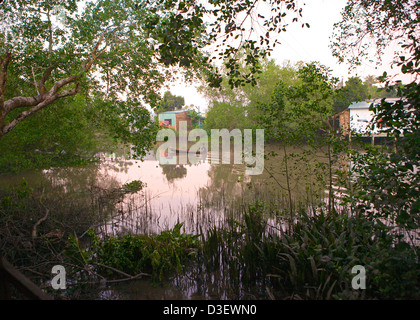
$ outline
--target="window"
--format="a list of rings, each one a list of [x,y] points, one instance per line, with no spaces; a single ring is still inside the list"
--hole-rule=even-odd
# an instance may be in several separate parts
[[[172,126],[172,119],[165,119],[164,121],[164,125],[167,126]]]

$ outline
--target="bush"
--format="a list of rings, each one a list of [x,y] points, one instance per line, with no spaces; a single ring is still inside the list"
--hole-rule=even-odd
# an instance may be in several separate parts
[[[152,275],[153,279],[161,281],[165,275],[175,271],[180,273],[188,259],[196,254],[199,243],[197,239],[198,236],[183,234],[180,231],[184,223],[178,223],[172,230],[164,231],[157,235],[127,235],[116,237],[108,237],[102,240],[91,231],[90,234],[92,245],[90,252],[92,259],[90,262],[98,266],[99,273],[108,276],[115,276],[115,269],[134,276],[141,273],[148,273]]]

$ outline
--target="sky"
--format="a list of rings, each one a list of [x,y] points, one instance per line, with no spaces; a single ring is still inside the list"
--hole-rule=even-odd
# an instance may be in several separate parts
[[[302,22],[306,22],[310,24],[310,28],[302,28],[300,23],[289,24],[287,31],[277,35],[281,45],[274,48],[271,56],[280,66],[284,61],[289,60],[293,63],[300,61],[308,62],[317,61],[331,69],[333,76],[343,79],[344,84],[350,76],[358,76],[363,79],[368,75],[381,76],[385,70],[390,74],[396,71],[389,67],[392,59],[391,53],[383,57],[383,61],[382,66],[377,66],[364,62],[362,66],[350,72],[347,64],[339,64],[337,58],[333,57],[330,47],[330,38],[333,32],[333,25],[341,20],[341,12],[348,0],[306,0],[302,13],[303,17]],[[206,110],[208,106],[208,101],[201,96],[193,85],[186,85],[179,83],[171,88],[171,92],[176,95],[184,96],[186,105],[193,104],[200,107],[201,112]]]

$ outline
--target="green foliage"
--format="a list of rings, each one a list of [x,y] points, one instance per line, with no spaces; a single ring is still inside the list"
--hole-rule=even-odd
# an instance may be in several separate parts
[[[94,158],[95,153],[116,148],[120,142],[130,144],[135,157],[141,157],[151,148],[156,133],[158,129],[157,125],[151,121],[150,113],[147,109],[131,101],[123,102],[106,101],[98,97],[93,99],[77,96],[68,98],[66,102],[58,101],[49,108],[41,110],[0,140],[0,172],[14,172],[37,168],[48,168],[52,166],[65,166],[85,164]]]
[[[81,97],[71,97],[64,103],[59,102],[47,109],[42,110],[17,127],[14,131],[0,139],[0,172],[14,172],[37,168],[46,168],[59,165],[77,165],[86,162],[100,146],[98,136],[104,129],[100,127],[101,122],[96,119],[95,109],[89,106],[89,102]]]
[[[115,276],[115,272],[111,268],[101,267],[102,265],[116,269],[123,272],[134,276],[140,273],[150,273],[154,279],[161,281],[165,277],[169,276],[174,271],[181,272],[185,264],[191,257],[195,256],[199,245],[197,236],[181,233],[182,223],[178,223],[172,230],[164,231],[156,235],[128,235],[117,237],[108,237],[102,240],[92,232],[89,233],[92,243],[92,247],[88,251],[83,251],[82,256],[84,256],[86,252],[90,252],[91,259],[89,263],[97,264],[99,272],[107,276]],[[78,246],[70,239],[71,248],[78,250]]]
[[[127,183],[122,186],[123,190],[127,193],[135,193],[143,189],[145,185],[142,181],[136,180],[134,180],[129,183]]]
[[[25,179],[22,179],[22,183],[10,186],[6,192],[1,199],[0,204],[0,208],[4,213],[8,212],[19,211],[24,210],[28,208],[28,204],[25,200],[31,196],[33,191],[28,185]]]
[[[287,191],[290,220],[293,221],[294,208],[293,204],[291,183],[294,169],[300,163],[308,163],[307,158],[320,151],[324,152],[328,163],[318,162],[316,170],[307,166],[307,172],[313,175],[314,171],[327,173],[329,177],[329,193],[328,200],[330,212],[334,204],[332,185],[334,167],[339,157],[339,153],[343,151],[343,142],[336,137],[329,122],[329,118],[332,114],[332,107],[336,92],[334,88],[338,80],[331,75],[331,71],[326,67],[315,62],[300,66],[297,72],[297,78],[292,85],[279,81],[268,102],[256,105],[260,111],[258,118],[260,124],[264,129],[265,140],[280,142],[280,148],[283,155],[282,172],[286,179],[286,186],[278,185]],[[305,152],[301,154],[296,154],[291,151],[295,146],[304,146]],[[315,176],[316,180],[326,186],[326,181],[322,181],[322,177]],[[266,168],[272,178],[272,173]]]
[[[381,246],[376,249],[369,265],[372,274],[369,291],[374,289],[378,298],[419,298],[418,283],[419,275],[417,236],[403,231],[418,230],[419,224],[419,201],[420,195],[418,170],[420,163],[419,153],[420,133],[419,122],[420,88],[416,80],[404,86],[397,83],[394,86],[385,71],[379,81],[384,82],[386,92],[400,98],[390,103],[383,98],[379,104],[372,104],[370,109],[374,114],[371,124],[372,130],[380,120],[384,126],[381,130],[394,145],[392,150],[369,148],[352,152],[353,172],[355,181],[353,185],[354,193],[348,199],[360,220],[383,229]],[[405,51],[404,55],[395,52],[396,63],[401,69],[401,74],[408,74],[417,79],[419,74],[420,51],[418,45],[419,38],[418,31],[418,3],[414,1],[364,1],[350,0],[342,13],[342,21],[335,25],[336,34],[333,46],[334,54],[342,62],[346,59],[356,66],[369,56],[368,43],[376,45],[375,56],[380,60],[384,49],[396,39]]]
[[[401,99],[392,104],[383,100],[378,106],[370,106],[375,115],[372,125],[379,119],[388,125],[384,130],[394,144],[393,150],[382,151],[374,149],[370,149],[365,152],[354,152],[353,159],[355,164],[354,169],[358,179],[355,185],[356,195],[358,202],[355,207],[370,218],[382,218],[389,223],[410,229],[417,229],[420,224],[420,192],[419,188],[420,182],[420,176],[418,170],[420,162],[419,153],[420,137],[419,104],[419,84],[413,83],[404,88],[399,94],[408,100]]]
[[[217,102],[208,110],[204,124],[204,128],[207,130],[214,129],[223,129],[225,128],[229,130],[238,129],[243,129],[247,128],[246,125],[245,109],[241,106],[222,102],[220,103]]]
[[[98,111],[101,123],[106,134],[110,135],[115,141],[131,145],[132,154],[134,158],[141,158],[151,149],[155,140],[156,134],[159,128],[157,123],[152,121],[150,112],[141,104],[132,100],[124,101],[110,101],[105,99],[101,99],[96,102],[99,109]]]
[[[321,209],[316,215],[308,215],[303,211],[295,213],[296,221],[291,229],[278,224],[267,226],[267,207],[260,201],[246,210],[243,224],[233,220],[230,227],[209,229],[203,243],[204,272],[212,274],[218,271],[223,273],[221,282],[230,286],[240,286],[245,290],[251,290],[264,296],[268,291],[271,298],[284,299],[415,299],[419,298],[420,265],[417,259],[418,249],[412,247],[401,239],[395,241],[395,237],[388,233],[388,228],[359,217],[337,212],[326,214]],[[352,267],[360,264],[366,268],[366,290],[352,290]],[[222,287],[222,291],[230,288]]]
[[[283,234],[279,241],[275,241],[278,257],[278,265],[273,264],[273,270],[281,289],[292,296],[298,294],[301,298],[312,299],[324,299],[337,298],[341,299],[362,298],[360,293],[351,289],[351,280],[353,276],[351,270],[354,265],[361,265],[365,267],[367,275],[366,291],[362,294],[365,298],[396,299],[415,298],[419,296],[418,286],[420,267],[416,259],[415,249],[403,242],[396,246],[393,245],[393,237],[387,234],[385,229],[380,225],[376,225],[361,218],[340,214],[324,215],[322,212],[314,217],[304,216],[299,220],[290,233]],[[404,256],[403,263],[398,261]],[[402,278],[406,280],[401,283]]]
[[[204,124],[205,118],[201,113],[192,108],[194,108],[193,104],[189,109],[188,108],[187,114],[191,119],[193,128],[196,129],[200,129],[202,128]]]
[[[348,108],[349,105],[354,102],[359,102],[368,99],[368,88],[363,83],[361,79],[357,77],[350,77],[346,83],[346,85],[337,91],[337,95],[334,102],[334,112],[336,113]]]
[[[265,130],[265,136],[269,139],[280,141],[288,145],[296,143],[300,141],[315,141],[319,135],[320,130],[328,128],[327,122],[328,116],[332,115],[332,101],[334,95],[333,86],[337,80],[330,75],[330,71],[324,66],[314,63],[303,65],[298,71],[297,76],[298,80],[294,85],[290,85],[282,81],[278,82],[269,102],[259,104],[258,107],[261,111],[259,121]]]
[[[122,102],[111,102],[100,97],[88,98],[81,96],[68,97],[66,102],[60,100],[49,108],[41,110],[23,122],[14,130],[0,139],[0,172],[16,172],[31,169],[48,168],[54,166],[71,166],[85,164],[92,160],[96,152],[113,150],[121,143],[130,144],[133,152],[134,157],[142,157],[152,146],[158,127],[151,119],[150,113],[147,109],[132,101]]]
[[[246,83],[236,88],[231,88],[227,77],[224,77],[220,84],[220,88],[212,88],[208,86],[204,86],[200,87],[200,91],[210,102],[210,106],[206,121],[206,129],[234,128],[245,129],[243,128],[253,129],[258,127],[257,119],[260,111],[257,107],[258,104],[268,102],[277,82],[281,80],[288,84],[292,84],[296,79],[297,67],[287,63],[281,66],[275,64],[274,60],[262,59],[260,62],[260,68],[256,85],[250,83]],[[241,52],[239,62],[241,63],[240,70],[247,70],[248,66],[245,62],[245,54]]]
[[[336,93],[337,93],[334,99],[334,103],[333,108],[335,114],[346,109],[351,103],[363,101],[369,99],[376,99],[381,98],[396,97],[396,91],[389,88],[386,89],[382,88],[377,88],[374,84],[379,81],[372,76],[368,76],[364,82],[359,77],[350,77],[346,83],[344,87],[338,89]]]
[[[286,14],[291,13],[301,16],[302,9],[297,8],[295,1],[290,0],[286,7],[281,0],[266,1],[270,13],[266,16],[256,14],[257,6],[250,2],[234,1],[214,1],[210,4],[182,0],[134,1],[70,1],[64,4],[58,1],[3,1],[0,5],[0,13],[5,22],[1,25],[0,36],[1,87],[0,92],[0,132],[2,136],[14,129],[24,119],[57,101],[79,93],[90,97],[102,92],[110,106],[121,101],[123,97],[137,105],[144,102],[155,108],[159,99],[158,93],[165,81],[174,80],[179,73],[189,80],[198,74],[212,86],[220,86],[221,76],[220,71],[213,63],[214,59],[223,59],[230,85],[237,87],[245,83],[255,83],[255,76],[259,68],[259,59],[266,56],[275,44],[269,35],[286,30]],[[260,37],[259,43],[250,37],[245,38],[243,24],[247,23],[265,25],[267,32]],[[239,71],[239,63],[236,54],[241,47],[247,51],[246,61],[249,67],[245,72]],[[228,39],[242,37],[240,45],[232,46]],[[210,45],[216,45],[212,50],[208,50]],[[292,22],[298,21],[297,16]]]
[[[181,110],[184,105],[185,105],[185,101],[184,97],[180,96],[173,95],[170,91],[166,91],[162,99],[159,103],[157,110],[159,112],[173,111],[177,110]]]
[[[79,240],[76,236],[71,234],[70,236],[69,234],[67,241],[67,245],[65,251],[66,256],[73,260],[82,265],[87,265],[92,257],[92,252],[87,250],[84,250],[81,245],[80,246]]]
[[[374,114],[371,124],[371,130],[380,120],[384,125],[382,132],[387,133],[387,138],[395,144],[393,150],[382,150],[369,149],[365,152],[355,152],[353,158],[355,164],[354,169],[357,180],[355,186],[357,200],[354,205],[360,214],[366,214],[369,219],[382,219],[385,223],[409,229],[416,229],[420,226],[419,195],[420,174],[418,170],[420,166],[419,150],[420,136],[420,85],[415,81],[403,86],[399,84],[393,85],[385,72],[380,80],[386,83],[387,91],[396,91],[398,99],[393,102],[388,102],[384,99],[377,105],[371,105],[370,109]],[[375,16],[375,22],[381,22],[373,32],[392,30],[404,30],[404,34],[400,35],[403,42],[403,47],[406,54],[400,56],[397,64],[401,69],[401,74],[408,74],[418,79],[420,71],[418,67],[420,60],[420,50],[418,46],[419,36],[417,31],[419,20],[415,20],[413,14],[418,8],[411,2],[404,1],[400,3],[389,2],[380,7],[376,2],[372,8],[363,7],[364,10],[372,9],[381,12],[380,16]],[[389,43],[388,35],[382,35],[377,42]],[[382,20],[385,14],[397,24],[390,24]],[[407,11],[403,13],[397,10],[403,5]]]

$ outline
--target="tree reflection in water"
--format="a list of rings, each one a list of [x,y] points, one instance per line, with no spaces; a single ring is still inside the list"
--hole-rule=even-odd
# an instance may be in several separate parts
[[[160,165],[162,169],[162,171],[166,178],[169,183],[173,183],[175,181],[173,180],[184,178],[187,174],[187,168],[184,167],[184,165],[171,165],[167,164],[165,165]]]

